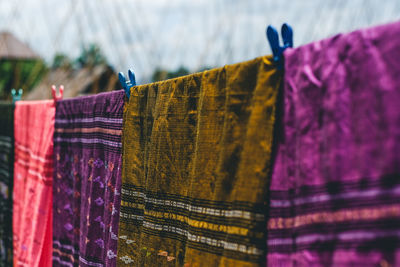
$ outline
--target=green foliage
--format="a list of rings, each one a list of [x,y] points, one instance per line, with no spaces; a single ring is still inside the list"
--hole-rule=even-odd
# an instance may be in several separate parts
[[[178,69],[178,70],[170,72],[168,72],[168,76],[167,77],[168,79],[184,76],[190,74],[189,70],[182,66]]]
[[[205,67],[201,67],[198,71],[199,72],[201,72],[212,69],[212,67],[206,66]]]
[[[151,78],[153,82],[165,80],[167,79],[168,73],[167,71],[159,68],[157,68],[153,73]]]
[[[54,69],[60,68],[67,69],[72,69],[73,64],[72,63],[71,59],[66,55],[62,53],[58,53],[54,55],[53,62],[51,67]]]
[[[8,59],[4,60],[0,60],[0,99],[9,99],[11,94],[10,93],[12,88],[18,89],[23,88],[24,92],[27,92],[35,86],[41,79],[46,72],[47,68],[45,64],[42,60],[23,60]]]
[[[48,69],[44,61],[40,59],[34,60],[10,59],[0,60],[0,99],[11,99],[11,89],[13,88],[17,89],[22,88],[25,94],[27,93],[39,83]],[[88,49],[84,48],[83,49],[79,57],[73,62],[66,54],[58,53],[54,56],[51,66],[52,69],[62,68],[69,72],[74,68],[93,67],[102,64],[107,64],[107,62],[101,51],[99,46],[95,44],[88,45]]]
[[[76,62],[81,68],[84,67],[92,67],[103,64],[107,64],[107,62],[105,56],[103,55],[99,46],[95,44],[91,44],[88,48],[83,48],[81,55],[77,58]]]
[[[189,70],[182,66],[175,71],[169,71],[158,68],[153,72],[152,79],[153,82],[165,80],[187,75],[190,74]]]

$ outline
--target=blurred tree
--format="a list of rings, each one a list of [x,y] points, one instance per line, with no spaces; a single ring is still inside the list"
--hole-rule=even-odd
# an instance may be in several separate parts
[[[48,70],[43,60],[26,44],[19,40],[10,32],[0,32],[0,99],[10,99],[11,95],[10,93],[12,88],[18,89],[22,88],[26,93],[36,84],[40,81],[43,75]]]
[[[80,68],[81,67],[93,67],[98,65],[107,64],[106,58],[105,57],[102,53],[100,47],[96,44],[92,44],[87,48],[83,48],[83,49],[80,56],[78,57],[76,61]]]
[[[160,68],[156,68],[156,69],[153,73],[151,78],[153,82],[159,81],[166,80],[168,76],[168,72],[167,71]]]
[[[53,69],[61,68],[69,70],[70,68],[71,70],[73,65],[71,59],[66,55],[62,53],[56,53],[53,59],[52,68]]]
[[[168,72],[167,78],[169,79],[183,76],[190,74],[189,70],[186,68],[182,66],[178,68],[179,69],[173,72]]]
[[[168,71],[160,68],[156,68],[156,69],[153,73],[151,78],[153,82],[165,80],[187,75],[190,74],[189,70],[186,68],[182,66],[175,71]]]
[[[205,66],[206,67],[201,67],[198,71],[198,72],[202,72],[208,70],[213,69],[213,67]]]
[[[41,79],[46,72],[47,68],[44,62],[40,59],[36,60],[27,60],[9,59],[4,60],[0,60],[0,99],[10,99],[11,94],[10,93],[12,88],[18,89],[21,88],[24,90],[24,93],[27,92],[37,84]]]

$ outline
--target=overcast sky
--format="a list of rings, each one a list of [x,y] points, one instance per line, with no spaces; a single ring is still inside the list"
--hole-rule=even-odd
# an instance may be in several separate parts
[[[270,53],[269,45],[265,36],[265,27],[270,24],[279,28],[284,21],[293,26],[295,46],[328,37],[337,33],[346,32],[360,28],[400,20],[400,0],[394,0],[174,0],[0,0],[0,30],[9,30],[20,39],[29,44],[37,53],[50,62],[56,52],[63,52],[74,58],[79,54],[82,45],[93,43],[99,44],[107,58],[117,71],[127,72],[128,68],[133,68],[139,81],[146,81],[156,66],[172,70],[182,65],[194,71],[203,66],[216,67],[253,58]]]

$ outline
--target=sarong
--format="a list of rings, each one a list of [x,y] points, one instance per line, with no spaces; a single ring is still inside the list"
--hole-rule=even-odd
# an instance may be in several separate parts
[[[91,96],[57,101],[54,142],[54,157],[55,166],[53,190],[54,194],[53,251],[53,266],[115,266],[116,262],[121,180],[122,145],[121,140],[124,97],[124,91],[110,92]]]

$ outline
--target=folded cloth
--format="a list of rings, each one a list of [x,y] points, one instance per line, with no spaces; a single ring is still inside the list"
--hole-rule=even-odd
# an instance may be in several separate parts
[[[353,32],[285,51],[284,109],[283,128],[277,130],[279,137],[276,162],[272,173],[268,230],[267,266],[400,266],[400,260],[400,59],[400,23],[396,23]]]
[[[124,90],[115,92],[103,93],[93,96],[57,101],[54,141],[55,173],[53,188],[54,200],[53,207],[54,211],[53,230],[53,266],[116,266],[116,255],[119,212],[121,179],[122,145],[121,141],[124,95]]]
[[[12,194],[14,155],[14,104],[2,102],[0,102],[0,181],[0,266],[12,266],[12,253],[13,249],[12,244]]]
[[[49,101],[17,101],[15,105],[15,119],[14,123],[15,141],[15,150],[13,200],[13,212],[14,266],[27,266],[31,267],[40,266],[51,266],[52,244],[51,246],[52,234],[52,194],[53,160],[53,141],[55,106],[53,100]]]
[[[166,81],[131,88],[131,96],[124,111],[123,145],[123,167],[121,197],[121,206],[117,265],[122,266],[257,266],[265,260],[265,206],[277,92],[282,76],[273,65],[269,56],[246,62]]]

